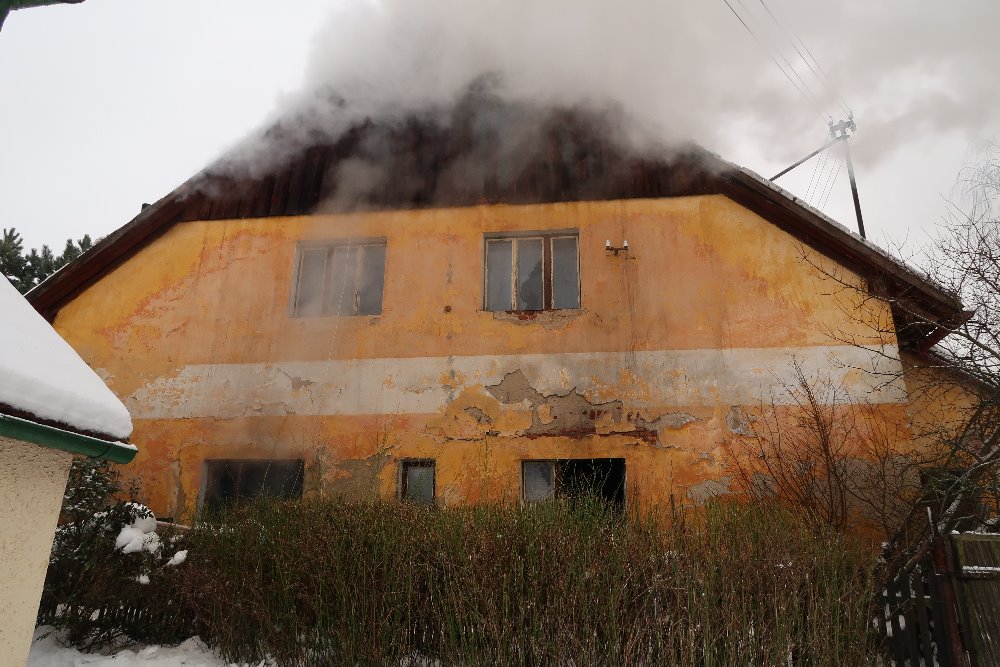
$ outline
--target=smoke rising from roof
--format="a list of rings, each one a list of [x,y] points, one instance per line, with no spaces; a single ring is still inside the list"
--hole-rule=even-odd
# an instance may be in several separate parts
[[[1000,50],[981,48],[1000,21],[1000,4],[969,0],[947,3],[851,0],[834,5],[783,0],[730,0],[761,43],[756,43],[723,2],[568,0],[361,0],[337,7],[314,39],[313,54],[301,91],[284,99],[270,124],[283,119],[279,142],[270,141],[245,155],[252,164],[323,137],[334,138],[361,119],[398,120],[410,114],[446,113],[483,76],[493,76],[491,90],[511,104],[612,110],[622,136],[632,147],[695,142],[730,157],[740,145],[743,157],[749,151],[785,162],[813,147],[824,131],[820,112],[842,118],[833,89],[823,85],[799,58],[792,37],[801,36],[831,81],[853,107],[859,125],[856,158],[875,164],[915,133],[957,131],[974,140],[990,130],[991,111],[1000,104],[1000,87],[988,85],[988,74],[1000,67]],[[789,63],[801,77],[791,76],[807,95],[800,94],[764,52],[767,48],[778,63]],[[771,21],[768,8],[783,24]]]

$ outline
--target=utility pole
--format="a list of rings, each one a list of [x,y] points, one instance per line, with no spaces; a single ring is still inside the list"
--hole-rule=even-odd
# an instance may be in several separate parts
[[[829,123],[831,138],[835,141],[843,141],[845,157],[857,220],[859,233],[862,238],[866,238],[858,192],[849,145],[849,138],[857,128],[853,118],[853,114],[850,114],[847,120],[843,120],[836,123]]]
[[[831,139],[822,146],[773,176],[769,179],[773,181],[789,172],[838,142],[843,142],[845,157],[860,236],[866,238],[855,175],[848,141],[856,129],[856,125],[853,118],[853,113],[850,113],[847,119],[835,123],[831,121],[828,123]]]

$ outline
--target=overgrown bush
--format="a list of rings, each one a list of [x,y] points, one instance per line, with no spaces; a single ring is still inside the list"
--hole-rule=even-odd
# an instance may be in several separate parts
[[[54,539],[39,609],[39,622],[64,630],[68,641],[84,648],[95,648],[117,643],[127,643],[136,639],[171,641],[184,633],[178,628],[149,622],[173,615],[158,613],[170,609],[175,588],[173,568],[164,568],[165,559],[175,553],[179,545],[174,544],[181,536],[157,533],[155,518],[148,508],[131,500],[124,500],[118,476],[107,462],[80,457],[73,461],[63,502],[60,520]]]
[[[257,661],[269,655],[281,664],[403,664],[416,657],[463,665],[588,664],[754,665],[860,665],[877,661],[867,624],[875,579],[869,550],[832,530],[814,530],[785,510],[762,504],[719,503],[674,519],[624,517],[601,503],[550,503],[532,507],[486,506],[442,510],[394,503],[355,504],[334,500],[308,500],[300,502],[261,502],[232,512],[218,528],[202,527],[192,533],[185,602],[198,620],[197,630],[232,661]]]
[[[159,642],[166,632],[200,634],[229,661],[258,663],[267,656],[281,665],[397,665],[418,664],[467,665],[846,665],[879,664],[869,620],[876,579],[870,549],[835,531],[812,527],[785,509],[763,503],[721,502],[681,514],[626,516],[599,502],[547,503],[529,507],[500,505],[444,509],[389,502],[353,503],[332,498],[298,501],[261,500],[199,524],[186,535],[190,558],[177,569],[156,564],[147,587],[109,565],[90,565],[93,581],[72,599],[82,610],[73,617],[82,629],[87,609],[135,607],[133,621],[159,614],[157,623],[124,623],[117,638]],[[75,638],[108,640],[111,626],[96,625]],[[101,554],[126,558],[106,540]]]

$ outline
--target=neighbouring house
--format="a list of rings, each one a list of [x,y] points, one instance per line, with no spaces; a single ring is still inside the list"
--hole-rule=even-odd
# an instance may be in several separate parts
[[[26,663],[55,531],[73,454],[127,463],[136,455],[136,448],[122,442],[133,431],[129,412],[98,376],[5,279],[0,276],[0,312],[4,313],[0,330],[0,618],[0,653],[4,664],[19,665]]]
[[[725,492],[733,480],[728,447],[752,428],[751,414],[794,381],[793,365],[843,386],[847,402],[867,406],[907,442],[911,394],[898,372],[906,355],[920,355],[962,317],[959,301],[866,241],[771,183],[694,146],[662,153],[625,150],[603,118],[565,109],[516,114],[502,104],[471,97],[442,117],[360,121],[335,134],[296,132],[281,123],[264,136],[266,146],[219,162],[170,193],[30,293],[29,300],[126,401],[143,445],[132,470],[157,515],[183,517],[261,492],[282,496],[322,493],[451,504],[504,499],[530,501],[569,494],[584,480],[598,478],[607,499],[649,507],[676,495],[694,502]]]

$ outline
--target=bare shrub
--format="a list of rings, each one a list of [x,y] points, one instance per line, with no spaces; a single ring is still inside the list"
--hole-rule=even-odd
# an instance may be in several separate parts
[[[799,363],[792,361],[794,384],[782,388],[783,394],[760,408],[759,414],[750,424],[749,433],[735,444],[733,461],[744,492],[757,500],[775,497],[803,515],[810,525],[827,526],[839,531],[868,527],[886,536],[894,535],[920,499],[920,461],[914,453],[903,448],[910,440],[906,427],[881,413],[877,406],[852,400],[844,387],[829,380],[808,378]]]

